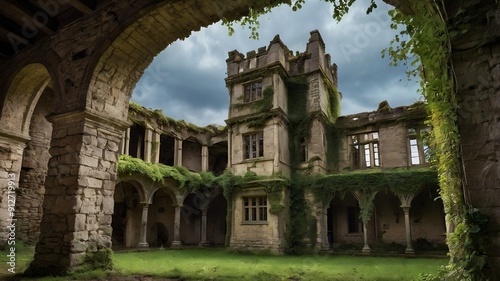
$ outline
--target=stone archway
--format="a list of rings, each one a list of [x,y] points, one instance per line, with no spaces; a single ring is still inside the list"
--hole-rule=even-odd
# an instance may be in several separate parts
[[[0,197],[5,204],[0,205],[0,240],[5,241],[8,234],[5,230],[9,220],[13,218],[12,214],[8,212],[8,207],[16,207],[16,211],[13,215],[20,218],[27,218],[18,230],[20,240],[36,242],[39,225],[39,218],[41,214],[41,203],[43,199],[45,175],[47,171],[48,149],[48,143],[50,143],[50,125],[43,115],[51,112],[52,104],[52,90],[47,88],[51,82],[51,76],[47,68],[39,63],[32,63],[23,67],[13,76],[10,86],[2,97],[2,104],[0,122],[0,161],[2,165],[0,169],[0,183],[6,187],[13,183],[16,190],[0,189]],[[31,189],[29,184],[19,185],[21,177],[25,179],[25,183],[30,182],[34,185]],[[20,194],[18,202],[9,201],[13,204],[7,204],[9,199],[14,199],[16,194]],[[27,210],[35,211],[35,214],[25,214]],[[28,202],[30,197],[38,202]]]
[[[141,202],[145,202],[145,198],[143,188],[139,182],[134,181],[121,181],[116,185],[114,195],[114,210],[111,225],[113,229],[112,237],[113,247],[117,246],[132,247],[136,247],[139,242],[141,225],[142,211]]]
[[[88,248],[90,252],[97,248],[91,241],[101,241],[105,247],[108,231],[103,231],[103,237],[98,236],[79,244],[74,236],[87,235],[96,231],[97,227],[85,225],[86,215],[95,212],[103,213],[103,219],[97,223],[104,230],[108,229],[114,182],[116,178],[115,169],[117,150],[115,146],[127,124],[124,120],[130,90],[145,66],[156,53],[148,49],[147,53],[141,53],[142,45],[127,49],[130,36],[159,49],[165,42],[155,36],[154,26],[175,26],[172,37],[176,39],[187,36],[190,31],[218,20],[223,16],[240,17],[247,11],[251,1],[155,1],[151,0],[129,1],[118,1],[108,0],[98,11],[59,31],[50,38],[42,40],[20,55],[1,61],[3,75],[14,65],[19,65],[31,56],[46,56],[46,50],[57,54],[58,72],[56,84],[64,86],[64,91],[55,95],[62,101],[56,111],[61,114],[51,120],[55,123],[53,136],[55,145],[63,147],[66,142],[72,151],[56,151],[50,163],[59,170],[68,170],[69,165],[65,160],[82,167],[76,176],[69,172],[61,173],[59,177],[51,176],[46,181],[52,192],[56,193],[66,187],[74,193],[86,192],[84,196],[50,194],[46,201],[49,212],[45,220],[47,224],[42,230],[41,239],[33,268],[43,268],[43,274],[57,273],[71,267],[78,267]],[[462,0],[443,2],[450,15],[465,6],[466,14],[479,11],[479,16],[474,15],[471,32],[457,36],[452,41],[454,65],[458,83],[460,140],[463,145],[463,159],[472,205],[485,211],[491,218],[488,236],[495,241],[500,241],[498,206],[489,199],[497,196],[500,166],[497,143],[499,128],[499,96],[498,85],[499,37],[498,2],[491,0],[473,2]],[[2,150],[2,183],[8,183],[8,172],[20,169],[19,156],[26,140],[19,129],[14,134],[2,132],[0,143]],[[488,248],[489,260],[493,271],[500,267],[499,246]],[[49,232],[55,227],[48,222],[57,220],[57,216],[63,216],[68,219],[61,222],[66,231],[55,234]],[[405,11],[408,6],[408,0],[384,0]],[[163,14],[154,14],[158,7],[168,5]],[[93,154],[88,147],[95,151],[106,148],[109,153]],[[67,241],[63,246],[52,244],[50,240]],[[194,13],[178,20],[179,13]],[[136,20],[148,15],[151,22]],[[92,171],[100,165],[104,168],[98,173]],[[19,103],[22,112],[29,107]],[[122,65],[116,61],[121,58],[126,58]],[[180,22],[183,26],[179,29],[175,24]],[[498,272],[492,278],[498,278]]]
[[[15,215],[18,221],[16,235],[19,240],[31,244],[36,243],[40,233],[40,225],[43,212],[43,200],[45,192],[45,181],[48,170],[48,162],[50,158],[49,150],[52,134],[52,125],[45,117],[52,113],[53,103],[53,89],[46,87],[38,100],[33,112],[30,123],[29,132],[30,139],[26,144],[26,148],[24,149],[21,170],[19,174],[19,185],[17,190],[16,207]]]
[[[153,193],[151,199],[151,204],[148,208],[147,231],[147,242],[150,247],[169,247],[175,240],[175,215],[177,203],[177,200],[172,191],[166,188],[160,188]]]
[[[225,244],[227,229],[226,221],[227,211],[227,201],[221,191],[215,195],[210,202],[207,213],[206,240],[211,245],[221,246]]]

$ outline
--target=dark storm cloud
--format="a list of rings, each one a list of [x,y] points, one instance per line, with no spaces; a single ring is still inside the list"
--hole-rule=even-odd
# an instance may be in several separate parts
[[[332,61],[339,66],[339,90],[343,93],[342,114],[351,114],[363,111],[375,110],[382,100],[388,100],[392,107],[413,103],[418,99],[416,82],[407,82],[403,67],[396,68],[390,67],[388,58],[381,59],[381,50],[387,47],[396,32],[389,29],[390,22],[387,13],[388,7],[381,2],[373,14],[365,15],[366,3],[356,2],[349,12],[339,24],[332,19],[332,9],[330,4],[312,0],[307,2],[299,12],[294,12],[286,5],[275,8],[270,14],[260,17],[260,41],[248,39],[249,33],[248,28],[235,26],[236,33],[231,37],[227,35],[227,29],[218,24],[203,29],[183,41],[177,41],[157,56],[135,89],[132,99],[147,107],[161,108],[166,115],[201,125],[213,123],[222,124],[227,117],[228,93],[224,82],[226,67],[227,52],[236,49],[244,54],[249,51],[268,45],[275,35],[279,34],[282,41],[293,51],[305,51],[310,31],[318,29],[322,35],[326,45],[326,52],[332,54]]]

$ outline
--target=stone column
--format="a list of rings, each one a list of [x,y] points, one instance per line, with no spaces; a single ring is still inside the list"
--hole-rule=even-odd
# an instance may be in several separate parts
[[[208,171],[209,167],[209,153],[208,146],[203,144],[201,154],[201,158],[202,164],[201,162],[202,171],[204,172]]]
[[[174,165],[181,166],[182,166],[182,147],[183,141],[182,139],[178,139],[176,137],[174,144]]]
[[[364,245],[362,249],[362,253],[370,253],[371,251],[371,250],[368,244],[367,231],[367,226],[365,222],[362,223],[363,227],[363,231]]]
[[[15,200],[16,196],[16,191],[19,186],[19,180],[23,157],[23,152],[29,137],[1,131],[0,132],[0,198],[2,198],[0,206],[0,243],[4,244],[7,240],[9,236],[9,231],[6,227],[13,221],[15,214],[8,211],[10,204],[13,208],[15,202],[8,200]]]
[[[120,150],[121,154],[123,154],[128,155],[129,153],[130,135],[130,128],[128,128],[123,132],[122,137],[122,139],[120,145]]]
[[[276,121],[273,125],[273,144],[275,148],[274,154],[273,165],[273,173],[276,173],[281,172],[279,165],[280,165],[280,146],[282,146],[283,145],[279,138],[279,127]],[[288,145],[288,144],[289,143],[285,144]]]
[[[352,193],[357,200],[361,209],[365,208],[370,205],[368,204],[373,201],[378,191],[373,192],[373,193],[369,192],[365,192],[360,190],[356,190]],[[364,245],[362,249],[362,253],[367,253],[367,254],[371,252],[371,250],[368,245],[367,226],[369,219],[362,221],[363,227],[363,229]]]
[[[231,126],[228,130],[228,136],[227,140],[228,144],[228,153],[227,166],[228,168],[232,168],[232,135],[232,131]]]
[[[181,211],[182,205],[177,205],[173,207],[175,207],[174,226],[174,240],[171,245],[171,248],[179,248],[183,245],[182,244],[180,240],[180,227]]]
[[[317,243],[319,243],[319,250],[323,252],[331,251],[330,250],[330,245],[328,239],[328,221],[327,212],[328,206],[325,207],[322,203],[318,209],[320,210],[318,213],[317,217],[318,237]]]
[[[201,240],[198,246],[202,247],[209,246],[210,244],[207,240],[206,236],[207,232],[207,208],[203,208],[202,210],[201,229]]]
[[[153,131],[152,146],[152,154],[151,159],[152,163],[159,163],[160,151],[161,142],[160,141],[161,134],[155,131]]]
[[[412,247],[411,228],[409,215],[410,207],[408,206],[401,206],[404,212],[405,219],[406,239],[407,247],[405,251],[406,254],[413,254],[415,253]]]
[[[44,211],[41,224],[41,232],[36,249],[36,254],[26,274],[39,274],[50,275],[65,272],[69,269],[77,270],[81,267],[86,256],[99,249],[111,247],[111,237],[112,229],[111,224],[114,205],[113,195],[116,177],[116,166],[122,132],[131,124],[105,116],[100,115],[93,111],[87,110],[51,116],[47,119],[53,124],[51,147],[49,151],[53,157],[49,160],[47,178],[45,184],[46,190],[43,205]]]
[[[147,126],[145,129],[144,149],[144,161],[147,162],[151,162],[152,148],[152,139],[153,131],[151,127]]]
[[[147,242],[147,233],[148,219],[148,215],[149,203],[143,203],[141,222],[140,237],[139,242],[137,247],[140,248],[147,248],[150,246]]]
[[[124,154],[129,155],[130,143],[130,127],[126,129],[125,134],[124,150]]]
[[[411,206],[411,203],[414,197],[414,194],[409,194],[399,193],[401,194],[397,194],[399,199],[401,203],[401,208],[403,209],[405,217],[406,242],[407,246],[405,252],[407,254],[413,254],[415,253],[412,247],[411,226],[411,224],[409,214]]]

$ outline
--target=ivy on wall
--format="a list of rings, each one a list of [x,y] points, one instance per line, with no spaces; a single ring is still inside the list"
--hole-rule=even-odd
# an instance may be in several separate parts
[[[169,166],[159,163],[150,163],[128,155],[121,155],[118,162],[118,175],[124,176],[141,174],[155,182],[161,182],[166,178],[174,180],[178,182],[180,191],[186,193],[190,193],[203,188],[218,188],[222,189],[223,195],[226,198],[227,204],[226,227],[227,225],[226,245],[229,245],[232,224],[233,196],[235,191],[251,184],[262,186],[268,195],[270,207],[269,212],[272,214],[279,214],[285,210],[282,200],[284,191],[289,185],[289,181],[280,175],[264,176],[260,176],[253,172],[248,172],[243,176],[234,175],[228,170],[216,177],[210,172],[193,172],[182,166]]]
[[[391,11],[392,21],[392,28],[397,29],[399,24],[403,26],[400,36],[396,36],[387,52],[392,58],[395,64],[401,61],[414,60],[410,63],[414,66],[421,64],[422,68],[411,71],[410,75],[420,76],[422,83],[422,93],[427,102],[427,107],[430,118],[429,122],[433,128],[433,147],[436,149],[440,194],[444,204],[448,223],[455,226],[455,231],[448,236],[448,244],[451,257],[449,267],[445,270],[448,278],[456,280],[485,280],[482,269],[486,262],[481,248],[478,243],[477,227],[484,224],[485,217],[477,215],[477,210],[466,204],[464,198],[462,173],[460,163],[459,140],[459,134],[456,122],[457,103],[453,69],[451,58],[451,38],[462,31],[449,26],[451,19],[447,14],[443,0],[418,0],[404,2],[406,15],[397,10]],[[323,0],[333,4],[333,17],[339,22],[356,0]],[[253,31],[253,26],[258,26],[258,16],[268,11],[256,8],[244,21]],[[305,0],[299,0],[289,3],[294,11],[300,9]],[[371,0],[366,13],[377,7],[375,1]],[[256,1],[256,5],[267,5],[262,1]],[[258,37],[258,33],[253,32],[251,37]],[[461,17],[460,12],[455,17]]]
[[[244,102],[231,105],[236,109],[247,108],[251,108],[253,113],[251,116],[234,121],[234,124],[244,124],[251,128],[260,128],[264,127],[266,123],[269,119],[273,117],[274,113],[270,112],[273,107],[273,100],[274,92],[272,86],[269,86],[264,89],[262,99],[257,100],[250,103],[246,103]]]

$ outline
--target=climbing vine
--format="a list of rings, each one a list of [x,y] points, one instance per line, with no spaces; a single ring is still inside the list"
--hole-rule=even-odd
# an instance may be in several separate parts
[[[450,38],[464,31],[453,29],[449,25],[450,19],[445,11],[443,1],[418,0],[405,2],[410,7],[405,7],[406,15],[397,10],[390,11],[393,23],[391,27],[396,29],[402,26],[400,34],[395,37],[390,47],[385,51],[391,56],[394,65],[400,62],[410,63],[413,67],[420,65],[420,69],[409,69],[409,75],[420,76],[422,87],[422,93],[427,102],[427,107],[430,118],[429,123],[432,127],[433,146],[436,151],[440,193],[446,211],[448,224],[456,226],[454,232],[449,235],[448,242],[451,257],[449,266],[446,270],[447,277],[456,280],[483,280],[482,268],[485,264],[485,259],[477,242],[477,228],[484,220],[483,216],[478,216],[476,210],[466,204],[463,190],[464,182],[460,165],[459,134],[457,124],[457,105],[453,66],[450,56],[451,52]],[[355,0],[324,0],[333,4],[334,8],[333,17],[339,21],[348,11]],[[298,0],[290,4],[294,11],[300,9],[305,0]],[[376,7],[375,0],[371,0],[367,13]],[[253,20],[257,21],[258,13],[253,13]]]
[[[478,225],[474,223],[470,214],[475,213],[474,209],[466,204],[463,189],[463,181],[460,160],[459,133],[457,123],[457,112],[458,108],[453,68],[451,57],[451,34],[457,33],[448,26],[449,19],[445,12],[443,1],[420,0],[411,2],[411,9],[416,12],[410,16],[395,10],[391,11],[393,23],[392,27],[397,29],[399,24],[405,27],[392,42],[392,46],[387,49],[387,53],[391,56],[394,65],[400,61],[414,60],[410,63],[414,65],[422,64],[418,72],[410,70],[409,75],[419,74],[421,81],[422,93],[428,103],[429,122],[432,127],[433,146],[437,156],[440,193],[445,209],[448,224],[456,226],[454,230],[448,237],[448,244],[450,251],[450,263],[446,269],[446,275],[457,280],[485,280],[482,269],[485,264],[485,258],[478,247],[476,236]],[[410,54],[416,56],[411,59]],[[404,36],[409,39],[403,40]]]

